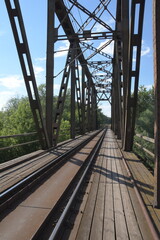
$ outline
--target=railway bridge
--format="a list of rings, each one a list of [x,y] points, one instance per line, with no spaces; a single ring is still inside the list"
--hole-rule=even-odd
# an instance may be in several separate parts
[[[33,141],[18,144],[14,146],[2,146],[0,151],[8,151],[38,142],[39,150],[23,155],[0,164],[0,181],[1,185],[0,196],[0,239],[4,240],[53,239],[137,239],[160,239],[160,107],[160,31],[159,27],[160,17],[160,5],[158,0],[153,0],[153,34],[154,68],[155,116],[154,139],[139,134],[135,136],[154,145],[154,153],[134,141],[140,68],[142,42],[143,22],[145,11],[145,0],[96,0],[92,2],[81,0],[46,0],[47,21],[46,62],[46,93],[45,112],[42,107],[37,86],[35,70],[33,64],[23,16],[22,2],[18,0],[4,0],[12,31],[26,88],[35,126],[35,132],[0,137],[1,140],[36,135],[37,139]],[[67,89],[70,89],[70,136],[66,141],[60,142],[59,140],[62,121],[67,99]],[[102,127],[98,126],[98,106],[100,102],[111,105],[111,123]],[[152,159],[153,171],[149,170],[145,163],[132,151],[134,143],[141,150],[150,155]],[[60,81],[59,94],[54,108],[54,89],[56,80]],[[65,60],[57,67],[57,54],[65,55]],[[64,49],[57,44],[64,42],[68,45]]]

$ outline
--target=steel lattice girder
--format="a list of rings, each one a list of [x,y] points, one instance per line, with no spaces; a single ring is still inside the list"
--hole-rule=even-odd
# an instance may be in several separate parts
[[[132,0],[131,9],[131,20],[130,24],[129,41],[129,57],[128,61],[129,71],[126,86],[126,97],[125,116],[124,137],[124,149],[129,151],[132,149],[133,143],[135,125],[136,111],[136,110],[138,91],[139,76],[140,64],[141,46],[142,42],[142,34],[143,24],[144,12],[145,0]],[[138,20],[138,25],[136,30],[135,31],[136,17]],[[136,16],[136,9],[138,10],[137,12],[138,16]],[[134,55],[136,56],[134,60]],[[132,86],[134,86],[133,88],[132,90]]]
[[[8,13],[13,33],[17,49],[22,70],[25,83],[28,95],[31,108],[34,119],[35,124],[38,134],[40,142],[42,148],[46,148],[50,147],[50,145],[46,128],[42,114],[41,104],[40,103],[37,86],[31,58],[28,43],[26,34],[19,2],[18,0],[15,0],[13,5],[13,2],[9,0],[5,0],[6,6]],[[16,23],[16,20],[18,20],[19,29]],[[20,39],[23,39],[21,43]],[[21,33],[22,38],[20,36]]]

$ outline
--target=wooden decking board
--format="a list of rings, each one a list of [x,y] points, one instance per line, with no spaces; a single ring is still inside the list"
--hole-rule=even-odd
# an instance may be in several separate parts
[[[147,240],[151,240],[152,238],[152,236],[148,227],[148,225],[145,218],[141,208],[137,197],[133,188],[133,187],[130,186],[130,184],[128,184],[126,186],[129,194],[133,210],[135,214],[136,220],[142,236],[142,239]],[[126,180],[128,176],[128,175],[124,168],[124,166],[123,162],[121,162],[121,166],[123,174],[125,177]],[[128,182],[130,183],[130,181]]]
[[[118,175],[116,167],[116,163],[118,160],[116,154],[115,144],[114,147],[111,152],[113,159],[112,158],[112,163],[113,181],[113,196],[115,217],[115,221],[116,237],[117,240],[120,239],[129,239],[129,238],[126,226],[126,221],[125,219],[123,207],[122,200],[120,192],[120,184],[118,180]]]
[[[160,233],[160,210],[152,207],[153,201],[153,177],[152,175],[140,161],[140,160],[137,159],[137,161],[128,161],[128,159],[132,157],[134,159],[136,158],[133,153],[124,153],[124,156],[126,160],[134,178],[137,184],[137,186],[139,190],[143,200],[144,201],[147,208],[154,223],[159,231]],[[148,171],[148,174],[146,175],[150,175],[150,178],[145,178],[144,176],[144,172],[145,172]],[[148,183],[151,178],[152,180],[152,184],[151,181],[148,185]]]
[[[103,235],[103,239],[115,239],[115,231],[114,218],[114,214],[113,197],[113,193],[112,176],[112,168],[111,159],[108,159],[107,162],[107,171],[110,172],[106,174],[108,175],[107,179],[105,193],[105,197],[104,214],[104,222]]]
[[[140,173],[142,174],[145,181],[148,186],[153,189],[152,184],[154,184],[154,180],[153,176],[144,165],[144,164],[137,159],[137,160],[136,162],[135,155],[132,153],[128,153],[129,157],[130,158],[134,159],[134,165],[139,169],[143,169],[143,172]],[[132,164],[132,162],[129,163]],[[151,184],[148,184],[149,183]]]
[[[135,163],[133,167],[133,164],[130,164],[129,166],[135,179],[137,184],[138,187],[141,195],[150,214],[155,224],[159,230],[160,232],[160,215],[156,214],[159,212],[155,212],[158,210],[152,207],[153,202],[153,190],[149,188],[149,190],[147,187],[148,185],[145,180],[141,174],[141,172],[143,172],[143,168],[139,169],[142,171],[139,171],[139,170],[135,165]],[[141,180],[143,184],[143,188],[141,182]],[[152,192],[152,195],[149,194],[151,194]]]
[[[79,240],[87,240],[90,238],[90,234],[92,223],[93,216],[95,208],[95,206],[97,195],[99,183],[100,176],[99,172],[101,171],[102,163],[102,157],[99,157],[97,162],[96,163],[94,167],[94,177],[90,192],[86,206],[79,229],[76,239]]]
[[[128,188],[133,188],[133,186],[130,181],[129,177],[127,176],[126,169],[125,170],[124,165],[121,164],[122,160],[121,158],[120,160],[118,160],[116,165],[117,167],[118,176],[120,183],[121,181],[120,187],[122,200],[126,222],[129,235],[129,238],[132,240],[142,240],[141,232],[140,231],[135,214],[130,197],[127,187],[128,185]],[[118,156],[119,158],[120,156],[120,152],[119,154],[117,150]],[[125,175],[124,173],[125,171]]]
[[[153,201],[153,185],[152,187],[148,187],[151,185],[147,183],[143,176],[143,169],[146,167],[141,165],[141,168],[137,168],[139,167],[134,163],[135,164],[131,163],[130,162],[129,166],[132,173],[134,177],[140,192],[145,203],[154,221],[157,226],[157,227],[160,231],[160,215],[157,210],[152,207]]]
[[[105,151],[100,151],[101,167],[97,166],[97,169],[95,166],[95,178],[93,182],[95,185],[97,182],[96,188],[96,192],[93,197],[90,197],[90,193],[86,206],[84,214],[82,218],[81,225],[77,236],[81,236],[81,238],[77,238],[75,239],[100,240],[115,240],[119,239],[142,240],[152,240],[153,238],[150,229],[139,201],[132,182],[128,173],[120,152],[117,142],[111,130],[108,130],[105,138],[106,146]],[[149,201],[146,195],[148,185],[149,177],[145,169],[144,173],[140,174],[143,169],[143,165],[136,165],[137,161],[138,160],[134,161],[134,156],[125,153],[126,158],[130,159],[128,164],[131,168],[134,178],[143,180],[143,196],[147,199],[149,208]],[[87,223],[87,217],[85,220],[85,216],[91,211],[91,207],[93,212],[93,221],[90,220],[91,233],[86,236],[84,227]],[[95,207],[89,205],[92,205],[91,198]],[[91,192],[94,187],[92,183]],[[97,183],[99,178],[99,184]],[[89,231],[89,225],[88,227],[88,233]],[[88,210],[88,205],[90,210]],[[102,148],[104,148],[104,144]]]
[[[128,163],[133,163],[133,162],[137,165],[144,168],[143,169],[143,170],[146,175],[147,178],[148,176],[148,182],[152,183],[153,184],[154,184],[154,180],[153,176],[144,165],[138,158],[134,153],[128,152],[123,152],[124,155],[126,160],[127,160]]]
[[[134,162],[135,163],[128,163],[129,167],[130,167],[131,171],[134,176],[136,183],[139,187],[141,191],[140,192],[146,195],[146,196],[148,200],[148,205],[150,205],[151,204],[150,199],[150,195],[153,195],[153,190],[151,185],[150,187],[150,185],[144,177],[143,172],[143,167],[142,165],[138,165]]]
[[[96,202],[94,214],[92,224],[90,239],[96,240],[98,239],[102,239],[103,233],[104,215],[104,204],[105,194],[106,176],[106,170],[107,164],[105,156],[106,153],[105,148],[107,143],[104,140],[102,148],[100,152],[100,156],[102,156],[102,165],[100,174],[99,185]]]

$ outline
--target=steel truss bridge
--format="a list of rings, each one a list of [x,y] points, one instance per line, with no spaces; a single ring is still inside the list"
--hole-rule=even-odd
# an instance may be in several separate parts
[[[136,109],[137,103],[142,39],[143,23],[145,8],[145,0],[134,0],[130,1],[126,0],[100,0],[95,1],[97,5],[94,9],[88,9],[89,1],[71,0],[48,0],[47,25],[46,77],[46,114],[44,118],[39,98],[37,85],[28,42],[21,8],[20,1],[16,0],[5,0],[6,7],[14,37],[31,108],[39,139],[42,149],[50,149],[57,145],[65,103],[67,89],[70,88],[71,94],[70,104],[71,108],[71,117],[70,121],[71,125],[70,133],[71,139],[75,139],[76,133],[75,115],[77,108],[79,123],[79,128],[82,135],[89,132],[97,130],[97,106],[99,102],[104,101],[108,102],[111,106],[111,128],[114,133],[121,142],[121,149],[128,152],[132,151],[135,128]],[[154,192],[154,200],[153,205],[160,208],[160,98],[160,30],[159,26],[160,18],[160,5],[158,0],[153,0],[154,63],[155,97],[155,149]],[[67,52],[63,69],[57,73],[55,67],[56,62],[55,57],[58,52],[63,52]],[[56,108],[53,113],[53,94],[55,79],[60,76],[61,78],[61,83]],[[68,41],[68,49],[56,50],[57,43],[65,40]],[[112,13],[110,9],[112,3],[116,11]],[[106,21],[110,19],[111,25]],[[112,53],[109,49],[114,48]]]

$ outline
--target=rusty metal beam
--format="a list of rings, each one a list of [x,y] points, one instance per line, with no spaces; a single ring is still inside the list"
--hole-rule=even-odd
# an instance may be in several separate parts
[[[114,131],[117,136],[118,139],[121,139],[122,118],[122,114],[121,97],[121,73],[122,49],[122,42],[121,35],[119,34],[117,34],[117,38],[114,43],[114,51],[113,70],[113,82],[112,86],[113,90],[112,95],[112,101],[113,101],[112,106],[113,108],[112,113],[113,121],[112,119],[113,129]],[[116,20],[116,32],[119,33],[121,32],[121,1],[117,1]]]
[[[59,92],[59,97],[58,95],[57,103],[54,115],[53,128],[53,141],[54,145],[56,145],[58,141],[58,139],[60,128],[62,117],[63,112],[64,108],[64,105],[66,97],[67,89],[69,80],[70,72],[71,54],[73,46],[73,44],[71,44],[68,52],[67,59],[66,57],[65,69],[63,73],[61,84]]]
[[[135,123],[136,115],[136,108],[137,104],[138,88],[139,78],[140,62],[141,50],[142,36],[143,22],[144,12],[145,0],[132,0],[131,7],[131,19],[130,23],[129,44],[129,73],[127,81],[126,101],[125,118],[124,140],[124,144],[123,148],[127,151],[131,151],[132,150],[134,134]],[[136,19],[138,19],[138,23],[136,25]]]
[[[47,17],[48,15],[47,28],[47,47],[46,66],[46,126],[50,144],[51,147],[53,144],[53,98],[54,76],[54,46],[55,36],[54,38],[55,32],[55,27],[54,29],[55,21],[55,0],[48,0],[48,12]]]
[[[76,53],[75,49],[76,45],[74,42],[73,47],[71,54],[71,106],[70,104],[71,110],[71,138],[74,139],[75,137],[75,133],[76,135],[75,130],[75,95],[76,79],[76,65],[75,67],[76,61]]]
[[[82,133],[83,135],[86,131],[86,120],[85,109],[86,99],[85,92],[86,88],[85,75],[85,70],[83,65],[82,67]]]
[[[23,75],[30,104],[35,124],[38,134],[40,142],[42,148],[49,148],[50,146],[47,133],[46,128],[43,117],[42,112],[37,86],[32,62],[30,52],[24,24],[20,6],[18,0],[14,0],[14,2],[9,0],[5,0],[5,2],[9,17],[14,37],[20,62]]]
[[[128,58],[129,42],[129,1],[127,0],[121,0],[121,11],[122,35],[122,77],[123,87],[122,106],[122,143],[123,145],[124,137],[125,119],[126,100],[127,84],[129,71],[128,73],[129,66]]]
[[[160,21],[160,5],[158,0],[153,0],[153,38],[154,58],[154,79],[155,99],[155,127],[154,131],[155,135],[155,161],[154,176],[155,180],[154,197],[154,206],[160,208],[160,29],[159,25]]]

